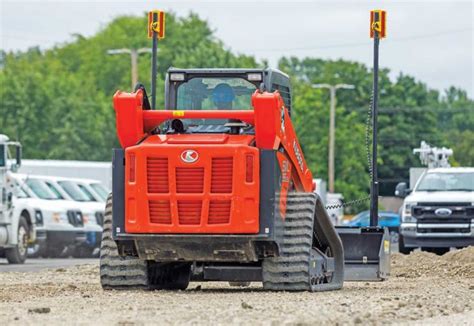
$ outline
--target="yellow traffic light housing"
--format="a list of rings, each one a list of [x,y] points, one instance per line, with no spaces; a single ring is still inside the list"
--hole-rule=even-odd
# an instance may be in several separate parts
[[[159,39],[163,39],[165,36],[165,14],[163,11],[155,10],[154,11],[150,11],[148,14],[148,38],[153,38],[154,36],[158,38]]]
[[[379,38],[385,38],[386,36],[386,11],[384,10],[372,10],[370,13],[370,38],[378,37]]]

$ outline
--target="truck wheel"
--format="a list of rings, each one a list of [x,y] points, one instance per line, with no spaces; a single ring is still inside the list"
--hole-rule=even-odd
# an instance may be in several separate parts
[[[105,212],[101,246],[100,251],[100,279],[101,285],[104,290],[110,290],[115,289],[119,290],[138,289],[151,289],[150,283],[148,279],[148,273],[147,262],[136,257],[123,257],[119,255],[117,246],[112,237],[112,195],[110,194],[107,199]]]
[[[425,248],[424,247],[425,251],[433,253],[440,256],[445,254],[450,251],[450,248],[433,248],[429,247],[431,248]]]
[[[402,254],[408,255],[409,254],[415,249],[413,248],[409,248],[405,247],[404,243],[404,239],[402,235],[403,234],[399,234],[398,244],[399,252]]]
[[[343,271],[344,265],[342,243],[320,199],[313,193],[289,193],[287,198],[286,214],[283,227],[283,238],[279,256],[265,258],[262,264],[262,272],[263,286],[264,290],[285,291],[308,291],[312,292],[341,289],[343,281]]]
[[[21,215],[19,222],[17,233],[18,237],[18,243],[15,247],[11,248],[7,248],[5,251],[5,255],[7,260],[10,264],[21,264],[25,262],[27,256],[29,227],[25,217]]]

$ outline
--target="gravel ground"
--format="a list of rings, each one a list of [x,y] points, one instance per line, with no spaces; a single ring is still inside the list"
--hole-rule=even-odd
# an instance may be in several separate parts
[[[453,251],[441,257],[423,252],[415,252],[408,256],[394,254],[392,261],[392,275],[389,281],[377,283],[346,283],[343,290],[324,293],[278,293],[261,291],[261,285],[253,282],[252,287],[244,289],[231,288],[225,283],[192,283],[187,291],[173,292],[164,291],[148,292],[132,292],[102,291],[98,279],[98,264],[92,264],[26,273],[10,272],[0,274],[0,324],[28,324],[32,325],[81,324],[131,325],[158,324],[283,324],[357,324],[446,325],[474,325],[474,246],[458,251]]]

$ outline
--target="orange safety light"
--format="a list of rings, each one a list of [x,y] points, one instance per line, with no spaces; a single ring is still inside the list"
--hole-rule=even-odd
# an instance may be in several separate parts
[[[163,11],[155,10],[154,11],[150,11],[148,14],[148,38],[153,38],[154,32],[155,34],[158,39],[163,39],[165,36],[165,14]]]
[[[376,35],[375,31],[377,33],[378,38],[385,38],[386,36],[386,11],[384,10],[372,10],[370,13],[370,38],[374,38]]]

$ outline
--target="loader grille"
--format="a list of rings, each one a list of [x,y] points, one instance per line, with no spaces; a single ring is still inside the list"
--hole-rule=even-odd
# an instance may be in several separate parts
[[[198,200],[178,200],[178,206],[179,224],[184,225],[200,225],[201,219],[202,201]]]
[[[209,211],[208,224],[220,224],[229,223],[230,217],[231,204],[231,200],[222,201],[212,200],[211,199],[209,206]]]
[[[213,158],[212,161],[211,193],[232,193],[233,165],[233,157],[226,157],[224,158]]]
[[[152,158],[148,157],[147,160],[147,175],[148,193],[169,193],[168,165],[168,158]]]
[[[204,186],[204,168],[200,167],[189,168],[185,167],[176,167],[176,185],[178,193],[202,193]]]
[[[171,220],[171,215],[170,202],[166,200],[153,200],[149,201],[149,210],[150,220],[152,223],[167,224],[171,224],[172,218]]]

